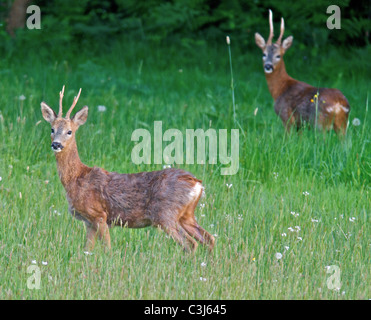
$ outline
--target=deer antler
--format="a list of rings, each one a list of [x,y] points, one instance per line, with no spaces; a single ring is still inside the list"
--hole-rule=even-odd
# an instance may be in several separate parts
[[[77,102],[80,96],[81,91],[81,87],[80,89],[77,96],[75,96],[72,104],[66,115],[66,119],[69,119],[70,117],[70,115],[72,111],[76,105]]]
[[[62,105],[62,101],[63,99],[65,86],[63,85],[62,91],[60,91],[60,95],[59,106],[58,118],[61,117],[62,117],[62,112],[63,108]]]
[[[270,32],[269,37],[267,41],[267,45],[271,45],[272,43],[273,35],[274,37],[273,30],[274,30],[273,27],[273,15],[271,10],[269,8],[269,18]]]
[[[284,20],[285,19],[281,18],[281,24],[280,35],[276,42],[277,44],[281,45],[282,38],[284,33]]]

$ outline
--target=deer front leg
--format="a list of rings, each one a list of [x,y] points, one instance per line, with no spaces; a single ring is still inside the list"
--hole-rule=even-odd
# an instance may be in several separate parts
[[[110,236],[109,232],[109,228],[106,222],[106,219],[102,218],[99,218],[97,229],[100,240],[103,241],[104,244],[106,248],[110,250],[111,249]]]
[[[97,237],[101,240],[107,249],[111,249],[111,247],[109,229],[105,219],[103,218],[98,218],[96,222],[92,223],[90,222],[86,222],[86,227],[87,235],[85,248],[87,251],[91,251],[94,247]]]
[[[94,248],[97,235],[97,230],[95,226],[89,222],[85,222],[86,230],[86,240],[85,249],[86,251],[90,251]]]
[[[286,112],[282,112],[280,115],[282,121],[285,128],[285,131],[288,136],[291,132],[293,126],[294,127],[296,124],[295,118],[293,112],[289,111],[291,110],[286,110]]]

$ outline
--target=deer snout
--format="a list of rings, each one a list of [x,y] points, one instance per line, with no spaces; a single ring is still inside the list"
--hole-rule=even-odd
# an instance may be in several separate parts
[[[59,152],[64,148],[62,144],[59,142],[52,142],[51,146],[53,151],[58,152]]]
[[[271,73],[273,70],[273,65],[271,63],[268,63],[264,64],[264,69],[266,73]]]

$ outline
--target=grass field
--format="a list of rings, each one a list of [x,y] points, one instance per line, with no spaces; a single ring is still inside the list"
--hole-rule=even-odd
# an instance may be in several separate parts
[[[106,253],[99,243],[91,254],[84,253],[85,231],[84,224],[68,215],[64,190],[58,178],[54,156],[50,148],[50,125],[42,119],[39,103],[44,100],[57,110],[59,90],[66,84],[64,106],[70,105],[80,86],[82,92],[77,108],[89,105],[89,119],[76,135],[81,160],[89,166],[100,166],[110,171],[129,173],[162,169],[162,165],[135,165],[131,162],[132,132],[138,128],[153,129],[155,120],[162,121],[163,129],[176,128],[183,132],[187,129],[229,129],[234,128],[229,65],[227,46],[222,44],[182,48],[170,44],[159,47],[131,42],[118,43],[111,48],[50,49],[50,53],[35,47],[0,62],[0,299],[370,299],[371,127],[368,97],[370,86],[370,47],[346,54],[333,50],[326,51],[321,57],[305,57],[306,51],[296,51],[295,42],[285,57],[288,74],[314,85],[339,88],[347,97],[351,106],[350,122],[347,137],[341,142],[333,132],[325,135],[312,129],[286,136],[282,124],[274,112],[272,99],[268,91],[261,64],[260,49],[239,48],[231,39],[237,119],[242,128],[239,143],[239,172],[232,176],[220,176],[221,165],[186,165],[178,166],[195,174],[204,183],[206,194],[196,212],[199,223],[217,237],[213,254],[200,246],[194,255],[187,254],[161,231],[154,229],[111,229],[112,250]],[[29,289],[27,284],[33,273],[26,272],[30,266],[38,266],[40,273],[40,289]],[[340,270],[339,290],[331,288],[333,271],[327,274],[330,265]],[[354,117],[360,119],[360,126],[352,125]],[[103,104],[107,111],[98,111]]]

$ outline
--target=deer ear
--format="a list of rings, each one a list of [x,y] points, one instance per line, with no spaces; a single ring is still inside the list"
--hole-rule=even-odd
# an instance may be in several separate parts
[[[263,50],[264,50],[264,49],[266,45],[264,38],[258,33],[255,33],[255,41],[257,46]]]
[[[52,123],[54,122],[57,117],[57,115],[54,111],[54,110],[49,107],[45,102],[42,102],[41,105],[41,109],[43,117],[47,122]]]
[[[282,44],[282,48],[286,51],[292,44],[293,40],[293,36],[290,36],[288,37],[284,40]]]
[[[86,121],[88,116],[88,108],[89,107],[85,106],[73,116],[71,120],[76,124],[79,126],[83,125]]]

